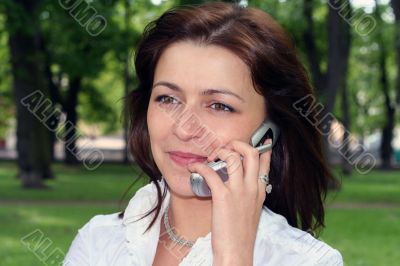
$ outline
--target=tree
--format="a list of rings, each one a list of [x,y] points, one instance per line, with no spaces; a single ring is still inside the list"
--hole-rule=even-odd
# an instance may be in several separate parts
[[[97,114],[103,114],[103,119],[113,113],[102,98],[104,96],[96,91],[97,87],[90,84],[92,79],[97,78],[105,66],[104,59],[107,52],[114,49],[112,41],[119,30],[110,18],[114,9],[112,4],[100,2],[90,3],[83,1],[47,1],[45,3],[46,17],[41,22],[43,31],[41,37],[42,47],[46,60],[46,73],[48,85],[51,89],[52,103],[60,105],[66,116],[64,140],[65,164],[77,164],[79,160],[78,156],[80,152],[77,147],[76,142],[81,135],[77,128],[79,117],[78,109],[80,96],[90,94],[87,98],[90,104],[95,105]],[[64,79],[64,84],[59,79]]]
[[[387,60],[388,54],[387,49],[382,31],[383,31],[383,25],[379,3],[375,0],[375,10],[374,14],[377,21],[377,41],[379,49],[379,59],[380,86],[382,90],[384,97],[384,102],[386,118],[386,121],[383,128],[382,133],[381,145],[380,149],[381,153],[381,168],[388,169],[392,168],[391,159],[392,159],[393,149],[392,145],[394,125],[395,121],[395,104],[392,100],[389,91],[390,90],[387,69]]]
[[[0,62],[2,62],[2,66],[0,69],[0,132],[0,142],[5,140],[7,134],[10,127],[11,118],[15,115],[15,109],[13,104],[12,93],[10,89],[11,85],[11,71],[10,67],[8,63],[10,59],[9,58],[9,53],[7,43],[8,37],[5,28],[5,16],[1,14],[3,13],[0,4]],[[3,143],[0,143],[0,150]]]
[[[397,93],[396,102],[399,107],[400,105],[400,1],[396,0],[391,0],[391,5],[393,9],[393,12],[395,16],[395,21],[396,37],[395,41],[397,57],[397,74],[396,89]]]
[[[352,9],[349,0],[328,1],[327,33],[328,37],[327,67],[326,71],[323,70],[322,57],[316,42],[315,25],[313,18],[313,0],[304,0],[303,11],[304,16],[307,22],[306,27],[303,33],[303,37],[305,49],[314,83],[318,97],[322,102],[324,106],[321,118],[325,115],[333,112],[337,93],[342,89],[344,98],[347,99],[346,85],[351,43],[351,33],[349,23],[343,15],[351,17]],[[343,173],[348,175],[349,171],[348,162],[344,158],[343,163]],[[347,124],[346,129],[350,126],[350,120],[347,112],[343,121]],[[343,139],[343,143],[347,143],[348,136],[345,129]],[[325,138],[325,149],[327,154],[329,146]],[[342,102],[347,105],[347,100]],[[345,106],[345,110],[349,109]]]
[[[36,99],[23,100],[33,93],[37,92],[45,97],[49,95],[47,88],[43,79],[43,70],[42,57],[37,40],[39,35],[38,28],[39,28],[38,13],[41,2],[40,0],[16,0],[6,2],[5,7],[7,18],[7,27],[9,31],[9,48],[11,56],[14,98],[17,112],[17,145],[19,176],[22,181],[23,187],[30,188],[44,188],[43,179],[53,175],[50,166],[51,161],[49,143],[49,132],[42,122],[36,116],[40,109]]]

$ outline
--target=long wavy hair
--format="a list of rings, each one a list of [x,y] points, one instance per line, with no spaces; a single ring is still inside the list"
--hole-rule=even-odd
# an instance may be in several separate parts
[[[328,183],[335,180],[323,155],[322,138],[318,130],[299,112],[292,105],[299,100],[304,98],[303,103],[312,106],[312,98],[313,92],[307,72],[302,64],[292,41],[286,32],[270,15],[259,9],[241,6],[235,3],[215,2],[195,5],[186,5],[172,8],[147,25],[135,53],[135,66],[139,85],[127,97],[130,119],[129,148],[137,164],[156,186],[158,193],[158,204],[143,217],[156,212],[146,231],[152,227],[161,209],[162,202],[165,198],[166,191],[161,191],[158,182],[162,175],[153,159],[150,147],[149,133],[146,118],[156,64],[164,50],[170,45],[179,41],[188,41],[200,45],[215,45],[225,48],[237,55],[249,68],[254,87],[266,100],[268,117],[280,127],[281,134],[274,148],[271,161],[270,180],[273,186],[273,192],[266,197],[264,205],[276,213],[283,215],[290,225],[316,235],[324,225],[324,203],[328,187]],[[312,109],[308,116],[317,117]]]

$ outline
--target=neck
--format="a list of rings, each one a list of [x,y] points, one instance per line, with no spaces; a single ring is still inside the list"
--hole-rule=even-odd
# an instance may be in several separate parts
[[[211,226],[212,202],[210,198],[204,199],[196,197],[187,198],[183,198],[171,192],[170,204],[169,211],[169,218],[170,224],[176,234],[180,237],[190,241],[195,241],[197,238],[205,236],[211,231]]]

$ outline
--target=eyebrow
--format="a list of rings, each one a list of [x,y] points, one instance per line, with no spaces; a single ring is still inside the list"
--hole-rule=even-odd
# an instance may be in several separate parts
[[[245,102],[245,101],[242,97],[235,93],[229,90],[221,88],[209,88],[205,90],[200,92],[200,95],[204,95],[221,94],[229,95],[233,96],[237,98],[243,102]],[[182,89],[177,85],[173,83],[165,81],[161,81],[154,84],[152,88],[154,88],[157,86],[161,86],[159,85],[165,86],[175,91],[183,92],[182,91]]]

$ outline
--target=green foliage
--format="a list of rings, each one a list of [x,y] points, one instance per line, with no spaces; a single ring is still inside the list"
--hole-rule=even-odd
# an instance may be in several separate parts
[[[291,37],[297,47],[303,62],[307,66],[309,65],[306,57],[303,37],[303,33],[307,27],[303,12],[303,0],[297,0],[292,1],[285,0],[249,0],[249,6],[259,8],[265,11],[269,14],[280,24],[281,24]],[[326,70],[327,66],[327,60],[326,55],[328,47],[327,42],[327,24],[326,20],[328,11],[326,1],[314,1],[314,12],[313,17],[315,26],[314,30],[317,38],[315,41],[318,49],[321,55],[321,66],[322,70]]]
[[[381,7],[383,20],[382,24],[378,24],[370,34],[363,36],[356,32],[353,27],[352,33],[353,37],[347,83],[349,95],[351,118],[351,127],[349,130],[361,136],[366,136],[379,130],[384,126],[386,117],[383,92],[380,82],[379,55],[380,51],[378,41],[378,37],[381,32],[383,41],[387,51],[387,63],[386,67],[388,72],[390,94],[393,101],[395,98],[395,89],[396,69],[395,60],[396,54],[394,48],[395,43],[394,38],[394,32],[395,28],[392,20],[386,18],[390,17],[390,8],[386,5]],[[339,95],[335,109],[335,114],[340,118],[342,115],[341,98]],[[363,9],[357,9],[357,16],[370,15],[374,15],[365,12]]]
[[[130,91],[134,88],[135,78],[133,60],[134,52],[145,25],[160,16],[165,10],[180,4],[200,3],[205,1],[166,0],[157,5],[148,0],[87,1],[107,22],[107,28],[97,36],[88,35],[86,27],[81,25],[75,18],[56,1],[42,0],[38,14],[41,29],[48,53],[54,77],[62,76],[64,81],[80,75],[83,79],[83,88],[79,96],[78,113],[84,123],[94,124],[99,123],[103,133],[110,133],[122,128],[122,99],[124,95],[124,83],[125,61],[129,62]],[[360,35],[352,24],[352,43],[347,83],[349,94],[351,121],[350,132],[365,136],[381,128],[385,121],[384,104],[379,82],[377,38],[377,29],[365,36]],[[8,120],[15,115],[12,98],[9,52],[7,48],[7,33],[24,24],[24,15],[14,4],[12,0],[3,0],[0,5],[0,61],[5,62],[0,69],[0,136],[4,135]],[[248,6],[260,8],[271,14],[290,34],[299,50],[304,63],[308,66],[303,37],[303,33],[307,26],[303,11],[303,0],[248,0]],[[388,50],[387,67],[392,100],[395,96],[394,85],[397,71],[395,63],[396,57],[394,46],[394,23],[391,8],[387,3],[381,5],[383,22],[379,27]],[[321,59],[321,69],[326,71],[328,49],[327,30],[328,6],[325,0],[313,0],[313,13],[315,40]],[[4,12],[6,6],[14,10],[13,15],[17,16],[21,25],[12,25],[6,29]],[[341,98],[339,93],[333,114],[341,120],[342,115]],[[353,10],[358,18],[367,13],[362,9]],[[61,94],[65,100],[67,87],[62,81]],[[400,117],[396,120],[400,124]]]
[[[124,90],[124,64],[133,54],[134,49],[138,42],[142,30],[147,23],[159,15],[166,9],[172,5],[170,0],[156,7],[148,1],[102,1],[90,2],[89,6],[94,8],[98,14],[106,19],[107,23],[106,29],[97,36],[88,35],[86,27],[82,27],[78,21],[72,17],[69,10],[65,10],[56,2],[47,0],[43,6],[42,19],[42,26],[53,70],[55,76],[62,75],[71,78],[77,76],[83,77],[83,88],[80,93],[79,98],[78,111],[80,119],[85,123],[96,124],[102,129],[102,133],[112,133],[122,127],[122,117]],[[133,61],[129,60],[129,72],[131,85],[129,89],[133,89],[132,82],[134,78]],[[61,97],[66,98],[67,90],[64,85]]]
[[[0,13],[0,60],[1,64],[0,71],[0,139],[5,138],[10,125],[11,118],[15,115],[15,109],[14,107],[12,93],[10,89],[11,87],[11,71],[9,62],[10,62],[8,47],[7,45],[8,37],[5,30],[5,16]]]
[[[80,118],[87,123],[101,127],[103,133],[110,133],[119,128],[122,123],[122,118],[123,100],[119,100],[123,98],[123,91],[122,89],[123,85],[120,78],[114,74],[117,63],[115,57],[114,59],[109,53],[106,57],[108,60],[103,73],[101,73],[97,79],[91,80],[84,85],[85,89],[79,94],[79,100],[78,113],[80,114]]]
[[[71,79],[78,76],[91,78],[97,76],[98,73],[104,66],[103,56],[105,52],[113,48],[113,38],[118,31],[116,25],[109,20],[110,12],[106,6],[97,1],[90,3],[89,7],[93,7],[99,15],[104,17],[107,22],[105,29],[97,36],[90,35],[86,27],[81,25],[77,20],[82,16],[73,17],[68,10],[66,10],[59,5],[58,1],[47,1],[43,7],[41,17],[42,28],[49,51],[52,57],[52,63],[58,65],[61,72],[67,74]],[[82,21],[83,24],[87,19]]]
[[[358,19],[367,15],[372,15],[361,8],[354,8],[352,21],[349,16],[342,15],[344,20],[346,18],[351,25],[352,41],[351,52],[349,60],[349,71],[347,79],[347,86],[349,93],[349,102],[351,126],[348,130],[360,136],[366,136],[382,128],[385,122],[385,118],[384,100],[379,78],[379,68],[377,38],[378,30],[382,32],[384,40],[388,53],[387,64],[387,68],[389,76],[390,92],[393,100],[395,96],[394,84],[396,77],[397,70],[395,62],[396,56],[394,46],[394,29],[395,31],[391,9],[388,4],[381,4],[383,21],[383,25],[379,25],[370,33],[365,36],[358,34],[357,29]],[[265,1],[253,0],[249,2],[249,6],[260,8],[272,15],[290,34],[294,40],[296,45],[299,49],[303,63],[309,68],[308,60],[305,55],[305,51],[304,42],[302,34],[306,28],[306,21],[303,12],[303,5],[304,1],[298,0],[293,1],[281,0],[267,0]],[[327,66],[327,59],[328,47],[327,30],[328,6],[326,1],[318,0],[313,0],[313,7],[314,11],[313,14],[315,37],[316,44],[321,58],[321,70],[326,72]],[[334,111],[334,115],[341,121],[343,113],[341,94],[338,93]],[[400,118],[397,116],[397,122],[400,123]],[[323,102],[321,98],[319,102]]]

